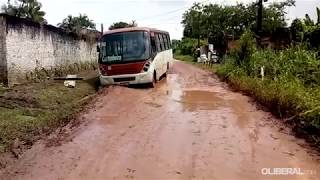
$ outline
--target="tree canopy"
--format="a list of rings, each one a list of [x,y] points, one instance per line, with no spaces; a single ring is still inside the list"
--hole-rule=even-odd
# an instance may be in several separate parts
[[[306,14],[302,24],[303,24],[303,41],[308,43],[309,46],[316,49],[320,49],[320,11],[318,7],[316,9],[318,17],[317,18],[317,22],[314,22],[310,17],[308,14]]]
[[[246,4],[239,3],[235,5],[230,5],[224,6],[217,4],[211,4],[203,5],[200,3],[194,3],[193,6],[184,13],[182,19],[182,23],[184,27],[183,36],[190,38],[195,38],[208,39],[208,41],[214,44],[215,48],[222,50],[226,48],[226,37],[231,37],[238,40],[240,37],[247,29],[255,32],[257,20],[257,5],[255,1],[254,3],[244,5]],[[283,2],[275,2],[263,7],[263,14],[262,29],[264,34],[271,34],[278,29],[286,26],[285,11],[285,7],[292,6],[295,4],[295,0],[287,0]]]
[[[134,21],[133,21],[130,23],[128,23],[120,21],[120,22],[113,23],[109,28],[109,30],[117,29],[121,28],[132,27],[137,27],[137,23]]]
[[[290,28],[292,36],[292,40],[295,42],[302,42],[303,38],[303,36],[305,29],[303,22],[299,19],[298,18],[294,20],[293,20]]]
[[[42,6],[42,4],[36,0],[17,0],[12,3],[8,0],[7,4],[3,5],[1,8],[2,12],[3,12],[9,15],[27,19],[40,23],[47,23],[45,19],[44,20],[45,12],[41,10]]]
[[[90,29],[95,29],[96,26],[92,19],[91,21],[88,16],[85,14],[80,14],[79,16],[75,17],[74,17],[71,15],[70,14],[67,18],[63,19],[62,23],[59,23],[58,26],[63,29],[70,32],[76,32],[76,33],[82,30],[83,29],[92,28]]]
[[[189,37],[197,37],[199,34],[201,38],[208,38],[209,34],[215,34],[219,32],[222,32],[226,34],[232,35],[236,38],[239,38],[245,29],[255,30],[256,26],[256,16],[257,8],[255,2],[247,5],[241,4],[230,6],[223,6],[216,4],[201,5],[200,3],[195,3],[192,7],[183,14],[183,18],[182,23],[184,26],[184,36]],[[274,32],[277,28],[286,26],[285,15],[286,14],[285,9],[286,7],[294,5],[295,1],[293,0],[288,0],[284,2],[277,2],[273,3],[268,6],[264,7],[263,12],[263,31],[266,33],[270,33]]]

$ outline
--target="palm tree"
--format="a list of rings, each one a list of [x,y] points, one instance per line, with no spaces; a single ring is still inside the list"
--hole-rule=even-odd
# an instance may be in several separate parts
[[[26,1],[26,5],[23,7],[26,18],[32,20],[36,22],[42,22],[46,19],[44,19],[45,13],[44,11],[41,11],[42,4],[36,0],[23,0]]]
[[[74,32],[78,33],[79,32],[83,29],[92,28],[90,29],[95,29],[95,24],[92,19],[91,21],[88,16],[84,14],[80,14],[78,17],[74,17],[71,15],[70,14],[67,18],[63,19],[62,23],[59,23],[58,26],[63,29],[70,32]]]
[[[2,11],[7,14],[13,16],[24,18],[40,23],[46,22],[45,18],[44,20],[45,13],[46,12],[42,11],[41,12],[42,4],[36,0],[19,0],[15,1],[15,4],[11,4],[10,0],[8,0],[7,5],[2,6]]]

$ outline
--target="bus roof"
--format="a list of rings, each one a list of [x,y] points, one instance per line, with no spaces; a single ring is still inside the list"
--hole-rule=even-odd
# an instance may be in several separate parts
[[[168,32],[160,30],[154,28],[142,27],[131,27],[129,28],[121,28],[107,31],[103,33],[103,35],[110,34],[125,32],[140,31],[155,32],[167,34],[169,34]]]

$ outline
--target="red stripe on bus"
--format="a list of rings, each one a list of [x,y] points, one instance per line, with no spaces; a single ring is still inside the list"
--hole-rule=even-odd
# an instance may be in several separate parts
[[[138,62],[122,64],[114,64],[110,65],[100,64],[99,67],[102,75],[107,76],[117,75],[128,74],[136,74],[141,72],[143,68],[146,61],[141,61],[143,62]]]

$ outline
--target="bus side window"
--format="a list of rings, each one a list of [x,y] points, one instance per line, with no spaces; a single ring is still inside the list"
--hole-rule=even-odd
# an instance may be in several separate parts
[[[161,52],[161,46],[159,37],[159,33],[158,35],[157,33],[155,37],[156,41],[157,52]]]
[[[167,33],[166,37],[167,35],[168,46],[169,44],[169,49],[171,49],[171,44],[170,37]]]
[[[171,47],[169,37],[168,33],[166,36],[166,37],[168,44],[168,49],[172,48]]]
[[[151,38],[151,46],[152,54],[155,54],[157,52],[157,48],[156,37],[154,36],[152,37]]]
[[[162,34],[162,36],[164,44],[164,49],[167,50],[168,49],[168,45],[167,41],[166,36],[165,34]]]
[[[165,34],[163,34],[163,36],[165,44],[166,50],[170,49],[169,48],[169,45],[167,39],[167,35]]]
[[[162,51],[165,51],[166,49],[165,42],[163,36],[163,34],[160,34],[161,43],[162,47]]]
[[[159,41],[159,48],[160,46],[159,51],[159,52],[163,51],[163,42],[161,36],[161,34],[157,34],[157,37]]]

